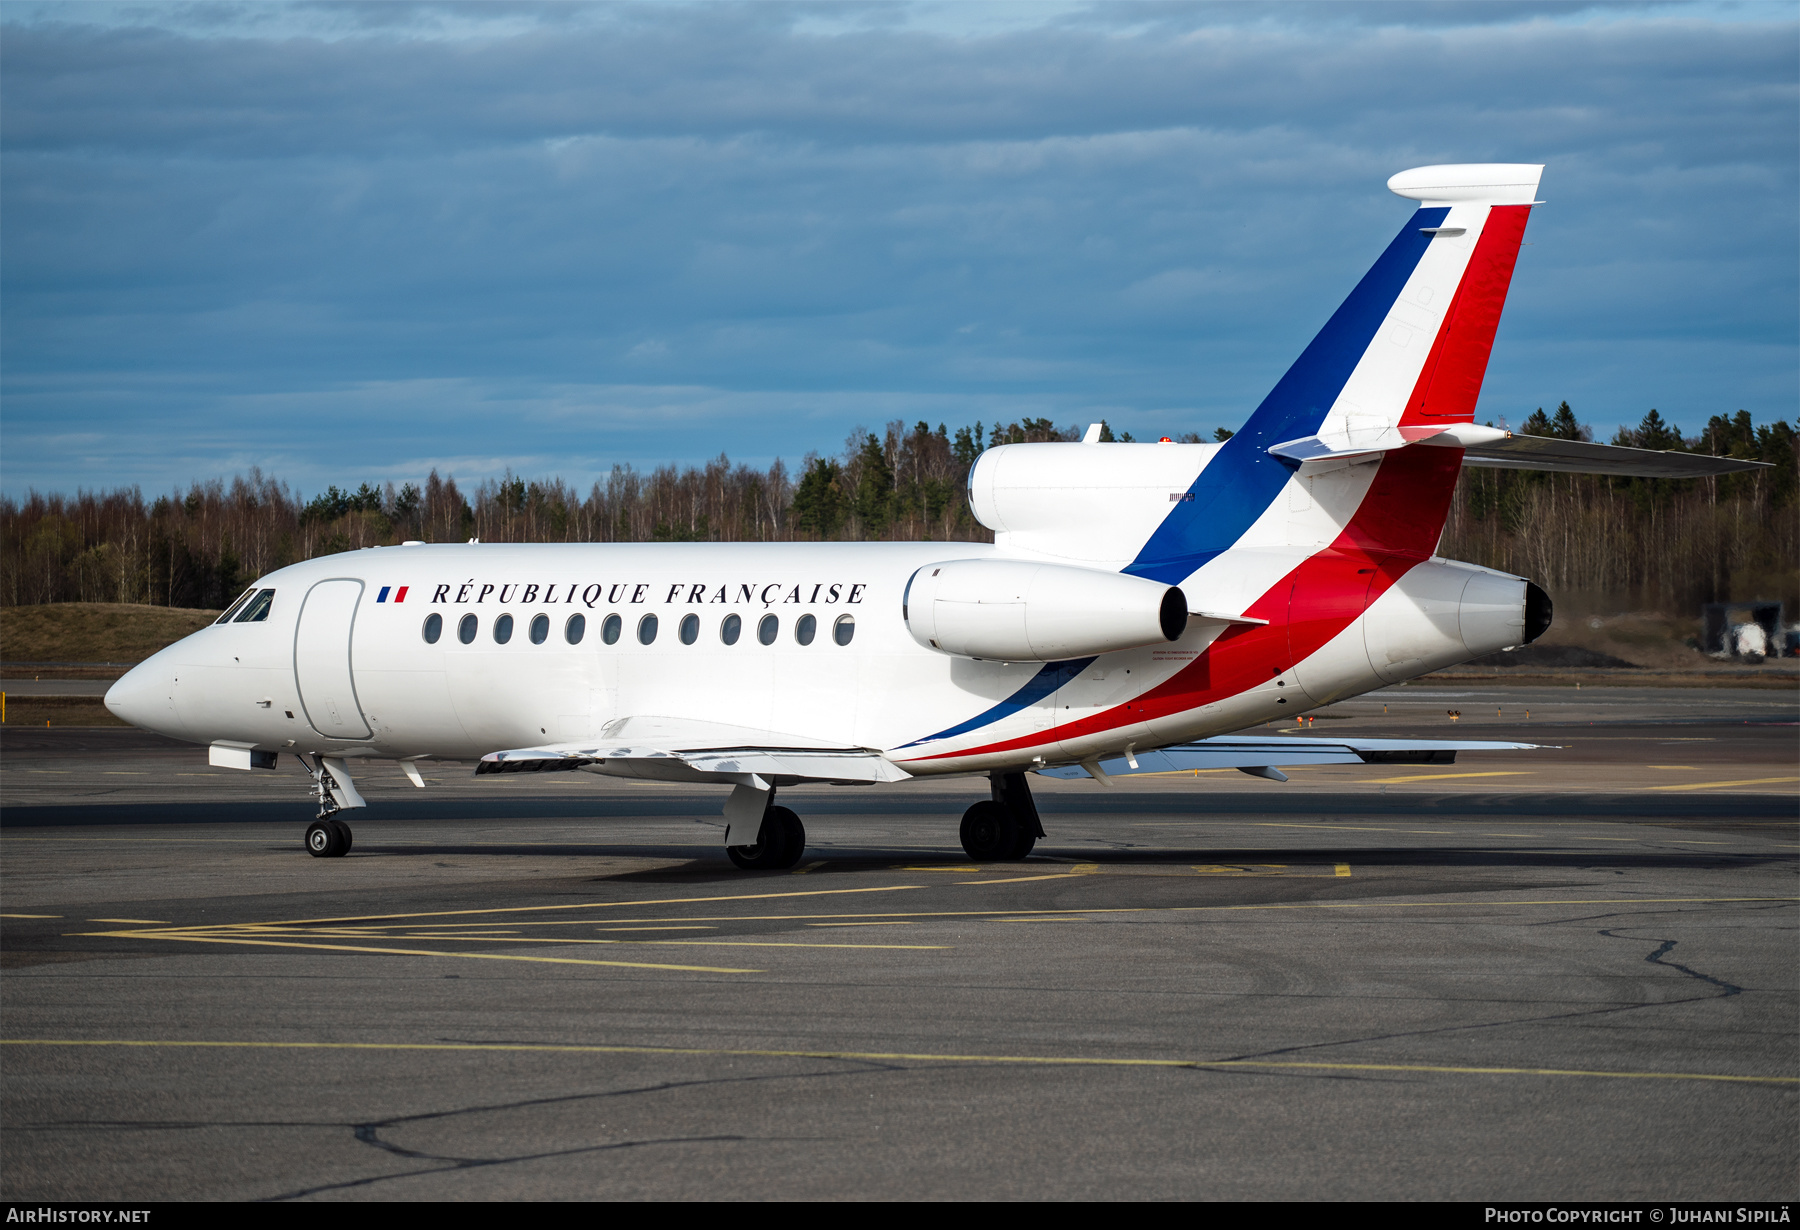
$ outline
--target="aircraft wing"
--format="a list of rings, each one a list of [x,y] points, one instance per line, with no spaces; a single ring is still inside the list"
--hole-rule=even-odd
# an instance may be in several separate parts
[[[681,718],[635,717],[610,723],[597,738],[492,752],[482,757],[475,768],[478,775],[583,769],[604,774],[676,781],[739,783],[754,775],[776,785],[790,785],[805,781],[851,783],[896,782],[912,776],[874,749],[834,744],[805,737]]]
[[[1542,746],[1515,742],[1370,739],[1346,739],[1221,736],[1128,756],[1115,756],[1068,766],[1036,770],[1040,775],[1061,778],[1093,777],[1103,782],[1115,776],[1232,768],[1284,781],[1280,766],[1359,764],[1453,764],[1458,750],[1532,750]]]

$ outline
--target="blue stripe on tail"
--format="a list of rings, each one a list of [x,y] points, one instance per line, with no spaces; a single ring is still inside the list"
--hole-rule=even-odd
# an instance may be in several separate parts
[[[1433,239],[1420,228],[1439,226],[1448,212],[1446,207],[1416,210],[1378,260],[1255,411],[1243,428],[1224,445],[1191,486],[1195,499],[1175,505],[1124,573],[1175,585],[1236,542],[1277,497],[1292,472],[1265,451],[1273,444],[1315,434]]]

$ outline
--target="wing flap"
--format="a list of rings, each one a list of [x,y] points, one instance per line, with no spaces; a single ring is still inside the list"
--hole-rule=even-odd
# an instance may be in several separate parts
[[[629,732],[638,738],[609,737],[490,752],[477,763],[476,774],[567,771],[580,769],[625,776],[734,783],[752,775],[785,784],[803,781],[866,783],[903,781],[912,776],[874,749],[829,744],[815,739],[704,722],[666,718],[630,719],[608,723],[607,732],[615,737]]]

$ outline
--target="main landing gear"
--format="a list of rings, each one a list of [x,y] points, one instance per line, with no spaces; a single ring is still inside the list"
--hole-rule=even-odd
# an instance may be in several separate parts
[[[785,870],[797,865],[804,851],[806,836],[802,822],[792,810],[771,803],[764,812],[757,843],[745,846],[731,846],[727,848],[728,857],[739,868],[751,870]]]
[[[963,815],[960,835],[965,852],[975,862],[1016,861],[1026,858],[1044,832],[1024,773],[991,773],[991,799],[975,803]]]

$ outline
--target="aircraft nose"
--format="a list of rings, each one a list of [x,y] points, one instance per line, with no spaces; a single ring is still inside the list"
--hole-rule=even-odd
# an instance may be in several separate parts
[[[171,698],[171,675],[166,666],[153,658],[131,669],[111,686],[104,697],[104,704],[110,712],[131,725],[160,732],[171,732],[175,724]]]

